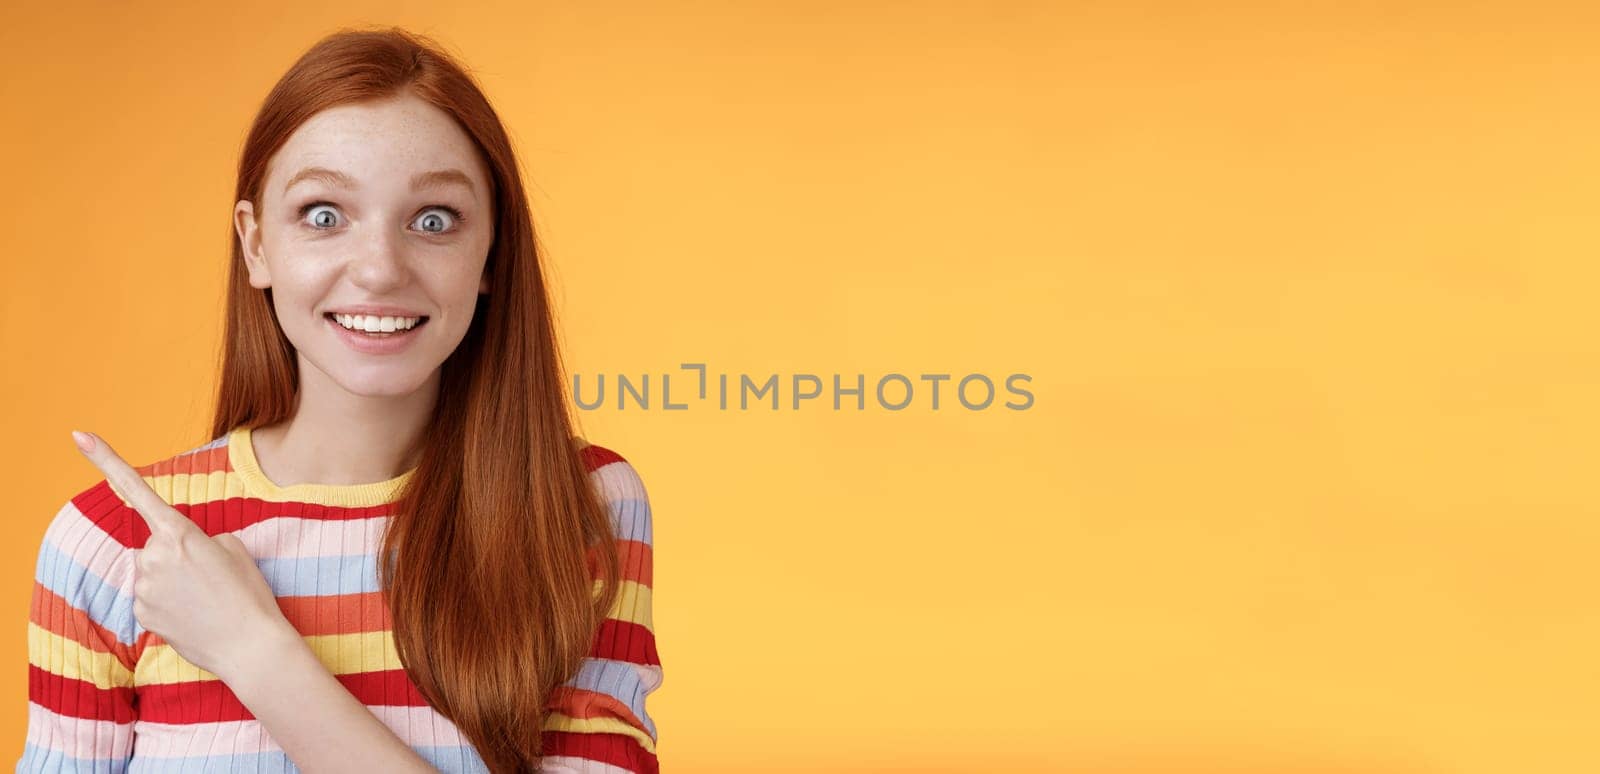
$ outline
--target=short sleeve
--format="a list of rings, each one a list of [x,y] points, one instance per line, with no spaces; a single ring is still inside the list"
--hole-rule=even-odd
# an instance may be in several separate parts
[[[655,640],[652,613],[653,524],[650,504],[640,477],[631,464],[612,451],[591,444],[582,450],[592,481],[600,488],[608,505],[622,571],[618,598],[599,629],[591,651],[574,677],[558,688],[550,700],[543,730],[545,740],[540,772],[579,772],[586,774],[657,773],[657,730],[645,700],[662,685],[663,675]]]
[[[134,669],[138,659],[132,589],[135,553],[118,537],[126,538],[127,508],[104,480],[65,503],[49,523],[40,545],[34,573],[28,626],[28,713],[25,745],[16,772],[123,772],[132,756],[136,713]]]

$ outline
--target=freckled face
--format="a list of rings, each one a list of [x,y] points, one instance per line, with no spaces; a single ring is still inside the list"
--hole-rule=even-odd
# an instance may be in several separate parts
[[[489,292],[485,266],[494,234],[488,172],[468,134],[446,113],[411,95],[379,102],[337,106],[318,113],[302,124],[271,160],[257,211],[247,199],[236,204],[235,219],[253,288],[270,288],[275,314],[305,368],[309,363],[352,394],[397,396],[412,393],[427,381],[466,335],[479,293]],[[396,338],[364,340],[327,318],[328,313],[359,305],[381,305],[428,318],[420,326]]]

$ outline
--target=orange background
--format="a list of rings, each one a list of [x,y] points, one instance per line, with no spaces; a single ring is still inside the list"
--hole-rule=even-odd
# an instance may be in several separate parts
[[[99,476],[70,444],[69,428],[97,431],[137,465],[206,441],[234,165],[252,114],[270,86],[307,45],[343,24],[394,23],[438,37],[472,66],[516,138],[557,288],[574,373],[660,373],[701,360],[716,374],[883,373],[1032,374],[1033,408],[968,412],[943,392],[940,409],[832,411],[826,398],[800,410],[599,410],[582,414],[587,435],[633,460],[651,493],[656,529],[655,615],[666,680],[652,701],[667,771],[1588,772],[1599,770],[1600,658],[1594,436],[1600,426],[1595,205],[1600,199],[1600,58],[1592,3],[813,3],[274,3],[269,6],[51,2],[11,6],[0,29],[3,250],[4,482],[10,497],[0,574],[2,756],[20,756],[25,718],[27,600],[39,538],[58,506]]]

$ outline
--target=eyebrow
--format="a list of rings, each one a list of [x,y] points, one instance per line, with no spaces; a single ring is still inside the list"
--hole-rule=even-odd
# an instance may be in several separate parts
[[[450,168],[419,173],[413,176],[410,182],[413,191],[458,185],[466,188],[468,192],[476,199],[476,192],[471,180],[467,175],[458,169]],[[295,174],[282,189],[284,193],[298,183],[306,181],[320,181],[336,187],[353,190],[359,187],[354,178],[342,172],[322,167],[308,167]]]

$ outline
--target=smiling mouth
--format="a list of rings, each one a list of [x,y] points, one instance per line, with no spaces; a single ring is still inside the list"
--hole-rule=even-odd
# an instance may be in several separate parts
[[[421,316],[416,324],[408,329],[399,329],[389,332],[380,331],[375,332],[345,327],[340,323],[332,312],[324,313],[324,318],[334,325],[347,332],[371,338],[383,338],[404,335],[418,330],[426,324],[430,318],[426,316]]]

